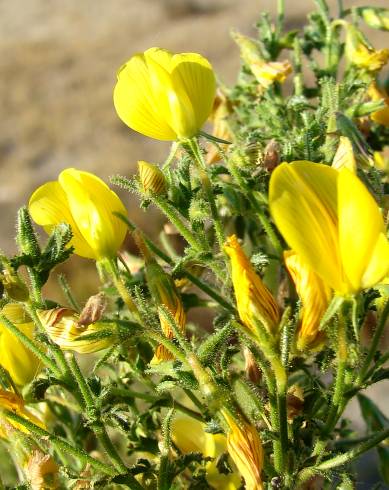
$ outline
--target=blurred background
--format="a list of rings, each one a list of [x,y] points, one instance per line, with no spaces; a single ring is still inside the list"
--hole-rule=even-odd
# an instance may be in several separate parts
[[[228,34],[232,26],[248,35],[255,35],[255,23],[262,11],[274,12],[276,2],[272,0],[50,0],[0,0],[0,213],[0,249],[10,254],[15,253],[14,234],[17,209],[27,202],[32,191],[43,182],[56,179],[59,172],[66,167],[74,167],[94,172],[105,180],[113,174],[133,174],[138,159],[156,162],[164,159],[168,150],[167,144],[149,139],[131,131],[117,118],[112,101],[112,92],[118,68],[135,52],[154,46],[161,46],[177,52],[196,51],[206,56],[212,63],[221,81],[233,84],[239,65],[238,50]],[[83,300],[92,292],[95,279],[94,265],[85,260],[74,258],[66,269],[69,281]],[[124,199],[131,218],[154,236],[161,219],[156,212],[139,210],[138,203],[125,194]],[[313,0],[298,1],[286,0],[286,20],[288,29],[302,26],[307,13],[315,8]],[[389,389],[381,384],[369,393],[384,411],[389,405]],[[375,47],[385,47],[389,37],[383,32],[368,30],[368,36]],[[373,488],[375,465],[366,460],[365,469],[372,472],[370,480],[366,472],[361,477],[361,488]],[[388,7],[388,0],[345,1],[344,7],[366,5]],[[357,408],[352,407],[350,414],[355,424],[362,428]],[[332,9],[336,9],[336,0],[329,0]]]

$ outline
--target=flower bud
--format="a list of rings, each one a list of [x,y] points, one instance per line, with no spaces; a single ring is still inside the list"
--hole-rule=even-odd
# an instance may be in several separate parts
[[[14,270],[9,265],[3,264],[4,268],[0,275],[0,279],[4,289],[7,295],[11,300],[23,302],[29,298],[29,292],[27,287]]]
[[[254,270],[252,265],[239,244],[236,236],[232,235],[227,240],[224,249],[227,254],[230,258],[231,264],[232,279],[239,316],[244,325],[254,333],[257,331],[257,322],[261,322],[269,333],[276,333],[280,317],[278,305],[270,292],[264,284],[259,276]]]
[[[372,113],[370,117],[375,122],[386,127],[389,127],[389,96],[384,91],[380,89],[374,80],[370,85],[368,89],[367,94],[371,101],[376,101],[383,100],[386,106],[379,110]]]
[[[356,174],[357,167],[352,144],[349,138],[341,136],[339,140],[339,144],[332,163],[332,167],[338,169],[336,170],[340,170],[345,167],[355,174]]]
[[[24,469],[27,478],[32,490],[46,490],[59,488],[58,476],[59,468],[53,459],[50,454],[44,454],[39,450],[34,450],[31,455]]]
[[[111,346],[114,341],[114,336],[106,337],[105,336],[99,337],[98,335],[99,331],[103,330],[102,324],[97,323],[93,323],[87,326],[80,326],[80,316],[74,311],[67,308],[58,307],[50,310],[39,310],[37,313],[39,318],[51,339],[64,350],[69,350],[84,354],[96,352]],[[81,335],[88,336],[92,334],[97,334],[93,339],[89,338],[83,339]]]
[[[299,255],[291,250],[284,252],[285,263],[295,285],[297,291],[302,303],[302,308],[300,313],[301,319],[297,336],[297,346],[300,351],[308,349],[312,349],[316,350],[322,347],[324,339],[324,334],[319,329],[321,319],[325,312],[331,299],[331,290],[317,274],[303,261]]]
[[[347,25],[346,44],[345,51],[349,62],[357,67],[370,72],[375,72],[380,70],[387,62],[389,58],[389,49],[375,50],[369,45],[363,35],[355,26],[349,24]]]
[[[185,332],[186,316],[181,299],[173,280],[156,262],[146,261],[146,276],[148,285],[153,298],[157,305],[163,305],[167,307],[181,331],[183,333]],[[173,356],[163,345],[159,345],[156,349],[152,362],[155,363],[166,360],[172,360]],[[175,337],[169,324],[163,315],[159,314],[160,323],[162,331],[169,340]]]
[[[259,51],[254,41],[247,37],[237,32],[233,31],[232,36],[234,40],[238,45],[240,49],[242,59],[248,66],[259,84],[262,88],[266,89],[275,82],[283,83],[288,75],[292,72],[292,65],[288,60],[280,61],[267,62],[262,59],[259,53]]]
[[[302,413],[304,404],[304,395],[303,390],[300,386],[295,384],[288,389],[287,398],[287,413],[288,421],[292,421],[298,415]]]
[[[389,31],[389,9],[377,7],[362,7],[357,9],[358,13],[363,19],[369,27],[386,31]]]
[[[12,379],[16,385],[23,386],[31,382],[40,370],[40,362],[36,356],[8,329],[6,324],[0,321],[0,348],[1,356],[0,363],[9,373]],[[32,340],[34,333],[34,325],[31,319],[26,313],[22,305],[18,303],[8,303],[1,309],[0,314],[4,316],[20,330],[24,334]]]
[[[149,163],[145,161],[138,161],[139,176],[142,187],[143,192],[147,193],[151,193],[157,195],[161,195],[166,193],[166,180],[164,175],[160,168],[156,165]]]
[[[180,295],[175,285],[173,278],[163,270],[161,266],[155,260],[144,241],[140,233],[134,234],[135,240],[145,259],[145,272],[147,284],[153,299],[157,306],[163,305],[169,310],[181,332],[185,333],[186,316]],[[151,362],[153,365],[162,361],[173,360],[173,355],[163,345],[159,345],[156,349],[154,356]],[[174,335],[169,324],[166,320],[163,314],[159,313],[159,318],[162,331],[168,339],[173,339]]]
[[[244,479],[246,490],[263,490],[261,474],[263,466],[263,450],[261,441],[258,433],[256,429],[253,425],[241,419],[238,423],[227,409],[222,409],[221,413],[228,426],[227,441],[227,448],[230,456],[237,467],[239,472]]]

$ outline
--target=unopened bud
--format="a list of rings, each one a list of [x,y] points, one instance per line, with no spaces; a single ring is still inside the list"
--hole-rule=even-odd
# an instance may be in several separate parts
[[[13,300],[22,302],[26,301],[29,297],[29,292],[27,287],[25,284],[20,278],[17,273],[15,273],[11,267],[6,265],[3,271],[0,275],[0,279],[3,286],[4,290],[9,298]]]
[[[304,400],[304,396],[303,389],[298,385],[294,385],[289,388],[287,395],[287,413],[288,421],[292,421],[295,417],[303,412]]]
[[[38,259],[40,255],[40,249],[35,231],[33,227],[31,218],[27,208],[23,207],[18,210],[17,229],[17,241],[20,249],[23,254],[28,255],[35,259]]]
[[[255,427],[241,418],[238,422],[227,409],[222,409],[221,413],[228,427],[227,438],[227,448],[230,456],[236,465],[240,474],[244,478],[246,490],[259,490],[263,488],[261,474],[263,466],[263,459],[264,457],[262,445],[259,435]]]
[[[160,195],[166,193],[166,180],[164,175],[160,168],[156,165],[149,163],[145,161],[138,161],[139,176],[143,191],[147,193],[151,192],[153,194]]]
[[[25,467],[25,471],[27,479],[28,480],[32,490],[38,490],[55,489],[59,488],[58,475],[59,468],[53,459],[49,454],[44,454],[38,450],[32,451],[32,453]]]
[[[356,9],[358,13],[363,19],[369,27],[386,31],[389,31],[389,9],[377,7],[362,7]]]
[[[260,277],[255,271],[252,265],[239,244],[236,236],[232,235],[227,240],[224,249],[227,254],[230,258],[231,264],[232,279],[239,316],[244,325],[255,334],[257,330],[257,321],[261,322],[269,334],[276,333],[280,318],[280,314],[278,306],[270,291],[267,288]]]
[[[97,294],[90,297],[87,301],[80,315],[78,323],[79,326],[86,326],[96,322],[100,320],[105,310],[107,305],[107,301],[106,297],[104,293],[101,292]]]

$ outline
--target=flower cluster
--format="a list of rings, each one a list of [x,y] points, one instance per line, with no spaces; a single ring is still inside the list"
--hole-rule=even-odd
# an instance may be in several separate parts
[[[135,55],[119,69],[112,99],[119,118],[131,129],[151,138],[173,142],[170,154],[162,164],[139,160],[137,176],[114,176],[110,182],[139,195],[144,211],[155,205],[166,221],[157,241],[147,236],[130,218],[123,201],[106,183],[92,173],[72,168],[62,170],[57,181],[44,183],[31,195],[28,206],[19,210],[17,232],[18,253],[10,258],[0,254],[0,439],[13,453],[20,481],[32,488],[113,488],[117,485],[132,489],[301,489],[318,477],[341,480],[344,489],[354,476],[345,463],[377,446],[384,481],[388,484],[385,415],[361,391],[389,376],[378,347],[389,316],[388,162],[383,151],[389,144],[389,100],[378,74],[389,58],[388,49],[375,50],[359,29],[356,18],[377,29],[388,30],[388,10],[366,7],[345,11],[335,20],[323,0],[304,31],[285,32],[282,1],[275,24],[262,15],[256,41],[234,31],[232,37],[238,46],[243,64],[235,87],[216,87],[216,77],[209,61],[197,53],[176,54],[156,47]],[[64,298],[60,304],[52,300],[54,268],[74,254],[95,261],[100,284],[83,306],[63,275],[59,279]],[[369,434],[360,445],[342,415],[347,404],[357,394]],[[314,88],[304,81],[303,62],[313,68]],[[44,228],[49,237],[43,246],[32,222]],[[338,70],[345,55],[345,72]],[[208,121],[212,134],[203,130]]]

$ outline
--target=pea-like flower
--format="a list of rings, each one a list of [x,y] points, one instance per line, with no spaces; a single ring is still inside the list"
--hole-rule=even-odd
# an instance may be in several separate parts
[[[40,367],[40,360],[0,321],[0,365],[7,370],[16,385],[23,386],[32,381],[39,371]],[[22,305],[18,303],[8,303],[2,309],[0,314],[3,315],[12,323],[24,334],[31,339],[33,338],[34,329],[34,325],[31,319],[26,313]]]
[[[288,244],[301,258],[327,285],[341,295],[354,294],[360,290],[377,285],[389,272],[389,243],[385,233],[384,221],[376,201],[356,175],[345,167],[339,171],[326,165],[303,161],[298,161],[290,164],[284,163],[275,169],[270,180],[269,197],[270,210],[277,226]]]
[[[29,202],[29,210],[34,221],[50,233],[55,226],[61,223],[66,223],[71,226],[73,237],[70,243],[74,248],[75,253],[80,256],[97,260],[114,257],[125,238],[127,228],[124,222],[113,213],[127,215],[126,209],[118,196],[99,178],[91,173],[77,170],[73,168],[68,168],[60,173],[57,181],[47,182],[36,190],[32,195]]]
[[[196,53],[188,53],[174,54],[167,50],[155,47],[135,55],[118,70],[118,80],[114,90],[114,102],[115,108],[121,120],[133,130],[155,139],[169,141],[191,138],[197,134],[207,119],[211,111],[216,89],[215,76],[212,67],[207,59]]]

